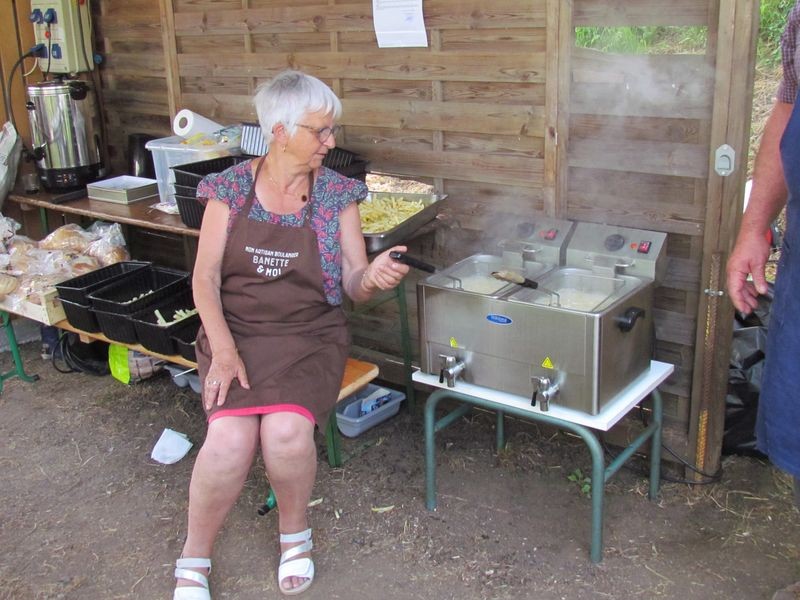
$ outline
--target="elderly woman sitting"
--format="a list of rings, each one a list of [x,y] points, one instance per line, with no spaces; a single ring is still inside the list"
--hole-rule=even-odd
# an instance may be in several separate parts
[[[283,594],[298,594],[313,581],[312,538],[307,519],[307,508],[315,478],[317,461],[313,435],[315,426],[324,427],[337,400],[348,352],[349,339],[341,303],[344,292],[355,302],[368,300],[376,290],[396,287],[409,268],[390,259],[388,249],[368,264],[357,203],[368,192],[365,185],[321,166],[328,151],[335,147],[341,103],[332,90],[318,79],[296,71],[285,71],[258,88],[254,101],[269,153],[205,178],[198,187],[197,196],[207,199],[193,278],[194,299],[203,323],[196,342],[199,375],[204,383],[202,398],[208,418],[207,436],[195,463],[189,491],[188,532],[181,558],[177,562],[175,600],[209,600],[208,577],[213,543],[228,513],[240,493],[259,445],[278,507],[281,556],[278,571],[278,587]]]

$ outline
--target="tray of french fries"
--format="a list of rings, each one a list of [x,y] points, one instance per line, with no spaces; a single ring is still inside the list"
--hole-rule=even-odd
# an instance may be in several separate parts
[[[408,240],[415,231],[436,217],[437,203],[446,198],[447,194],[424,194],[393,192],[369,192],[368,196],[359,204],[362,229],[368,254],[378,252]]]

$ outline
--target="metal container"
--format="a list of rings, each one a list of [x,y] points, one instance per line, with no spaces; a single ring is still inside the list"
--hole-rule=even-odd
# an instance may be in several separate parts
[[[361,204],[368,203],[375,199],[386,198],[400,199],[407,202],[413,202],[420,201],[423,205],[423,209],[389,230],[380,232],[363,234],[365,241],[367,253],[376,253],[406,241],[421,227],[435,218],[438,202],[445,199],[448,195],[383,192],[370,192]]]
[[[656,273],[661,271],[666,234],[586,223],[578,223],[565,243],[564,261],[573,264],[555,265],[530,278],[538,284],[537,290],[511,284],[488,293],[468,292],[442,283],[463,270],[467,259],[418,283],[422,370],[456,385],[459,380],[528,397],[544,409],[551,403],[596,415],[610,399],[648,368],[653,353],[652,299]]]
[[[27,89],[28,98],[27,107],[32,132],[33,148],[38,173],[43,186],[50,191],[76,189],[103,177],[105,173],[101,151],[102,146],[100,121],[94,92],[89,82],[78,80],[65,81],[50,81],[29,85]]]
[[[477,294],[483,296],[495,298],[502,296],[510,291],[518,289],[518,285],[493,278],[492,273],[501,270],[509,271],[525,278],[532,279],[547,271],[553,266],[533,261],[526,261],[522,266],[516,261],[510,261],[501,256],[478,254],[462,260],[440,273],[432,275],[425,280],[426,285],[467,294]]]

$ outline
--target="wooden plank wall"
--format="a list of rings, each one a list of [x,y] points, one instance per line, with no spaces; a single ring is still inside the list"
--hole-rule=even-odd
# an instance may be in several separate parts
[[[112,169],[118,174],[126,171],[127,138],[130,133],[142,133],[160,137],[171,135],[170,98],[168,90],[159,3],[153,0],[100,0],[93,5],[96,47],[104,55],[104,63],[101,67],[103,99],[108,127],[108,142]]]
[[[490,3],[478,0],[425,0],[424,9],[430,44],[428,48],[378,49],[372,22],[372,3],[367,0],[342,2],[314,0],[249,0],[230,2],[173,0],[181,104],[223,123],[255,118],[249,100],[257,84],[289,66],[314,74],[330,84],[343,100],[345,131],[339,145],[369,157],[373,169],[435,182],[440,190],[458,197],[469,210],[458,210],[461,224],[481,230],[497,204],[516,212],[542,209],[545,92],[546,0],[501,0]],[[479,195],[476,190],[489,188],[492,193]]]

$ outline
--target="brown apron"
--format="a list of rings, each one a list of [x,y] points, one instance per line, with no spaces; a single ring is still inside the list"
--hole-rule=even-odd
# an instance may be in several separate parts
[[[255,197],[256,181],[264,160],[258,167],[242,211],[237,214],[229,231],[221,268],[221,299],[224,315],[246,369],[251,390],[243,389],[236,379],[232,382],[225,404],[206,411],[209,421],[221,416],[263,414],[281,411],[297,412],[313,419],[318,426],[324,427],[337,400],[348,354],[349,340],[345,316],[341,307],[329,305],[325,296],[317,237],[309,225],[313,201],[313,179],[308,203],[303,207],[303,226],[293,227],[251,220],[249,216]],[[196,349],[200,379],[204,383],[211,361],[210,347],[202,326],[197,337]]]

